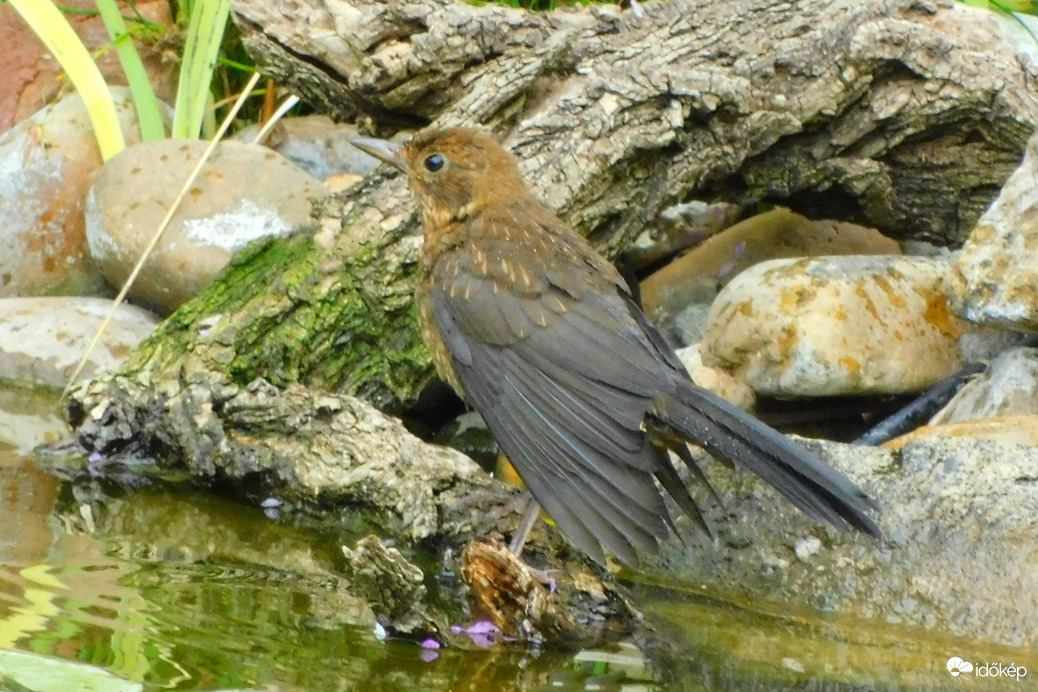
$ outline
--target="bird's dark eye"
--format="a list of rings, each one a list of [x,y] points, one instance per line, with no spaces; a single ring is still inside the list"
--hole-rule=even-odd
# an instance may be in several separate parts
[[[443,168],[446,162],[445,158],[440,153],[433,153],[426,157],[423,162],[426,169],[431,172],[436,172]]]

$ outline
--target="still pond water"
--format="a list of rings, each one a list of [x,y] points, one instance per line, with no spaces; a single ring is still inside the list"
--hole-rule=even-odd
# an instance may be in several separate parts
[[[31,446],[64,434],[53,398],[0,390],[0,690],[128,692],[140,690],[421,690],[425,691],[646,690],[1038,690],[1038,656],[1034,652],[1003,649],[899,627],[727,602],[698,591],[631,582],[629,589],[660,636],[603,650],[564,653],[515,647],[479,650],[426,649],[413,642],[380,639],[341,576],[341,544],[350,539],[344,526],[333,530],[283,518],[184,483],[83,477],[70,482],[51,459],[26,455]],[[1029,681],[991,681],[972,676],[952,677],[945,665],[955,654],[967,660],[997,660],[1029,666]]]

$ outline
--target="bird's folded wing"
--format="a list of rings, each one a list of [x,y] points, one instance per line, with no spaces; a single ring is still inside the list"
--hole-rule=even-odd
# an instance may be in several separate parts
[[[538,297],[493,290],[491,280],[464,276],[469,290],[452,290],[450,282],[442,282],[432,292],[433,312],[467,399],[478,410],[538,502],[581,549],[600,560],[602,543],[624,561],[635,563],[637,550],[651,551],[667,532],[668,515],[653,476],[660,460],[641,427],[649,403],[665,384],[665,373],[639,330],[621,328],[617,321],[630,319],[623,299],[615,291],[612,296],[587,293],[578,302],[550,287]]]

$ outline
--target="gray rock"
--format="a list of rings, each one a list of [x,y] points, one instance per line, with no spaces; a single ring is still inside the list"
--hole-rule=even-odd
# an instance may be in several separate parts
[[[0,298],[0,379],[13,380],[29,384],[63,388],[111,309],[111,301],[97,298]],[[119,365],[139,342],[149,335],[159,320],[153,315],[131,305],[121,305],[84,368],[83,377],[90,377]]]
[[[964,333],[960,339],[959,345],[966,362],[989,361],[1002,353],[1018,346],[1025,346],[1033,342],[1033,336],[1021,332],[1017,332],[995,327],[985,327],[973,324],[969,332]]]
[[[724,202],[709,203],[697,200],[671,206],[661,212],[658,225],[649,224],[625,252],[635,266],[640,268],[659,261],[699,243],[722,231],[738,221],[741,211],[739,206]]]
[[[312,202],[328,194],[320,182],[278,154],[260,146],[228,141],[219,144],[185,197],[129,294],[134,301],[166,314],[190,298],[224,266],[235,252],[257,238],[288,233],[309,220]],[[93,256],[112,284],[121,285],[125,281],[161,223],[188,176],[208,145],[204,141],[162,140],[130,147],[106,163],[89,194],[86,211],[87,237]]]
[[[1003,416],[1038,415],[1038,348],[1014,348],[1000,355],[991,362],[988,370],[963,386],[952,400],[930,423],[936,424]]]
[[[378,160],[354,147],[349,141],[359,135],[355,124],[336,123],[326,116],[319,115],[284,118],[277,123],[262,144],[276,151],[313,176],[322,180],[336,174],[346,173],[365,175],[379,164]],[[245,142],[253,142],[260,126],[253,125],[235,134],[235,138]]]
[[[908,445],[899,451],[818,442],[824,458],[860,483],[881,505],[880,524],[885,536],[880,541],[817,526],[748,474],[708,473],[725,503],[723,520],[715,506],[711,513],[720,534],[720,547],[687,527],[685,545],[670,540],[649,568],[715,592],[758,603],[778,602],[947,632],[973,639],[1015,646],[1036,646],[1038,636],[1038,571],[1033,567],[1038,541],[1038,449],[973,440],[932,440]]]
[[[692,345],[699,344],[704,338],[712,300],[702,302],[696,301],[688,303],[674,318],[672,323],[666,331],[676,345],[686,344]]]

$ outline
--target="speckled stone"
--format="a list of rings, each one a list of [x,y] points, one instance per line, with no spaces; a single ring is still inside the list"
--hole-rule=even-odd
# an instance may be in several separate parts
[[[129,294],[134,301],[166,314],[185,302],[225,266],[235,252],[259,237],[287,234],[309,220],[312,202],[329,194],[320,182],[279,154],[261,146],[226,140],[218,145],[171,220]],[[94,257],[112,284],[122,286],[206,148],[206,141],[162,140],[129,147],[106,163],[86,201],[87,238]]]
[[[951,263],[944,259],[885,256],[849,256],[808,259],[782,259],[761,263],[740,274],[718,296],[711,309],[703,345],[703,363],[729,371],[761,394],[776,396],[820,396],[916,392],[959,370],[965,363],[957,342],[969,326],[950,311],[946,294],[951,275]]]
[[[958,314],[974,322],[1023,331],[1038,332],[1038,185],[1034,184],[1038,176],[1038,135],[1029,141],[1023,162],[1004,185],[1001,194],[978,221],[962,250],[955,267],[962,280],[954,284],[953,307]]]
[[[77,297],[0,298],[0,379],[12,380],[28,384],[63,388],[111,309],[111,300]],[[158,321],[157,317],[139,308],[125,304],[120,306],[84,369],[82,377],[89,377],[119,365],[138,343],[149,335]]]

